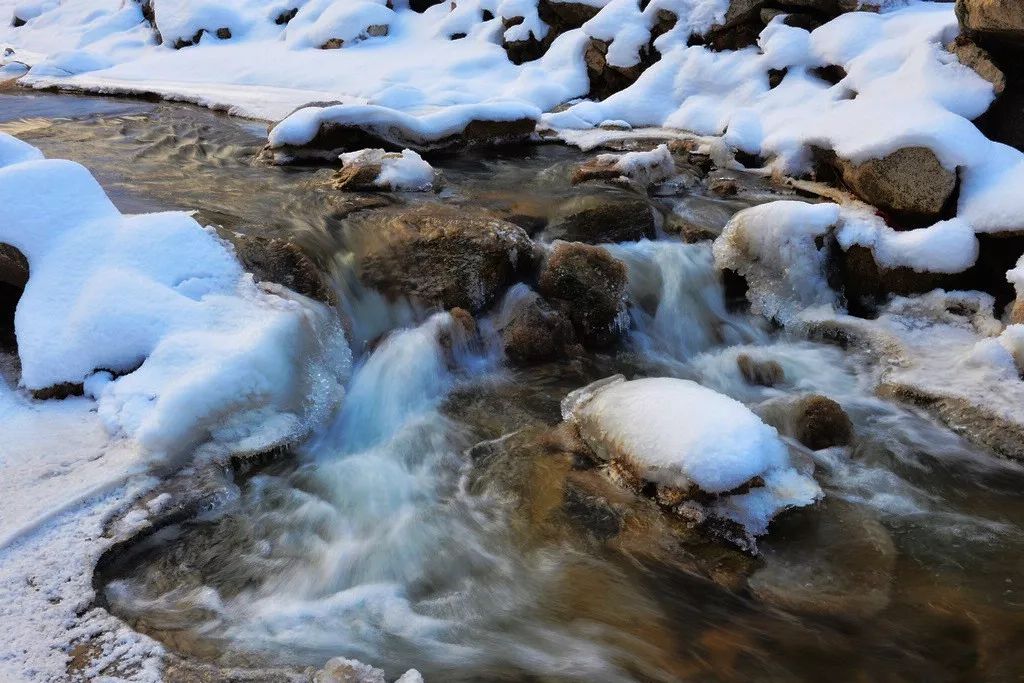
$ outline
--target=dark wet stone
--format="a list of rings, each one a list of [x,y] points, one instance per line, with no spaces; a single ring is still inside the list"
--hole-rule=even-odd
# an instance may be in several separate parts
[[[736,360],[741,374],[748,383],[761,386],[772,387],[785,380],[785,374],[783,368],[777,361],[756,359],[747,354],[739,354]]]
[[[848,416],[839,403],[820,394],[812,394],[799,400],[794,404],[792,416],[794,436],[804,445],[813,450],[818,450],[835,446],[848,445],[852,439],[853,433],[852,424]]]
[[[543,266],[539,279],[539,291],[564,311],[572,322],[578,338],[585,346],[597,348],[606,347],[616,342],[623,332],[621,317],[624,313],[624,294],[626,282],[626,267],[603,248],[574,242],[556,242]]]
[[[298,293],[331,305],[337,304],[337,297],[326,278],[313,260],[295,243],[279,238],[271,238],[249,235],[236,235],[234,239],[237,255],[244,268],[255,276],[257,280],[280,284]]]

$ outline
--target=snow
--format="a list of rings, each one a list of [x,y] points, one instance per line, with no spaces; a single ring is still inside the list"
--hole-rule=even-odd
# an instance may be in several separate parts
[[[23,27],[0,27],[0,48],[12,48],[3,72],[20,76],[21,62],[33,68],[21,81],[27,85],[78,88],[111,93],[154,92],[247,116],[283,122],[269,135],[272,146],[308,144],[323,121],[365,125],[400,146],[426,145],[462,131],[471,120],[537,119],[559,139],[587,145],[623,135],[623,131],[600,131],[606,121],[638,138],[648,129],[720,137],[733,148],[765,158],[771,170],[796,175],[810,170],[810,147],[826,148],[855,164],[915,145],[930,148],[946,168],[958,170],[961,182],[956,218],[912,235],[896,234],[880,226],[857,231],[856,243],[869,244],[887,265],[950,273],[972,260],[968,231],[986,233],[1024,229],[1024,197],[1014,190],[1024,181],[1024,154],[987,139],[972,123],[995,99],[992,86],[944,49],[959,31],[952,4],[911,0],[878,3],[881,11],[848,12],[810,32],[773,19],[752,48],[718,52],[686,42],[724,19],[728,0],[653,0],[642,8],[632,0],[588,0],[598,13],[583,25],[556,37],[542,58],[516,66],[508,60],[501,42],[551,37],[534,0],[470,0],[436,5],[419,14],[400,2],[390,9],[377,0],[314,0],[295,4],[299,13],[283,26],[274,21],[286,7],[270,0],[156,0],[155,9],[164,44],[158,45],[137,4],[118,0],[70,0],[29,3],[21,13],[31,20]],[[634,84],[600,102],[581,99],[590,90],[583,53],[590,38],[610,41],[607,59],[615,67],[636,66],[663,10],[678,15],[676,25],[653,42],[661,56]],[[197,46],[171,50],[175,36],[190,41],[201,27],[209,32],[224,27],[232,37],[222,41],[207,33]],[[839,67],[846,74],[835,84],[822,80],[817,67]],[[768,70],[787,71],[777,87],[769,87]],[[341,50],[316,49],[332,37],[345,41]],[[387,35],[366,40],[370,26],[387,27]],[[0,0],[0,12],[14,14],[16,2]]]
[[[314,0],[303,6],[288,25],[285,34],[286,43],[293,48],[319,48],[332,39],[342,40],[344,46],[350,46],[355,42],[369,38],[368,31],[369,26],[388,27],[395,16],[394,12],[381,2],[358,1],[354,2],[336,2],[332,0]]]
[[[979,245],[971,226],[959,218],[939,222],[925,228],[903,231],[897,231],[890,227],[866,205],[844,207],[840,228],[837,232],[838,241],[844,250],[856,244],[871,249],[877,264],[888,268],[907,267],[919,272],[959,273],[974,265],[979,253]]]
[[[122,376],[89,384],[98,401],[98,410],[112,432],[131,437],[159,457],[173,456],[212,437],[230,450],[257,450],[300,435],[308,428],[307,419],[338,400],[347,367],[347,348],[333,314],[292,293],[263,291],[241,270],[230,248],[184,212],[123,217],[86,169],[70,161],[30,160],[0,168],[0,241],[14,246],[27,257],[31,274],[16,313],[15,323],[22,364],[22,385],[33,390],[89,380],[96,370],[111,371]],[[328,377],[334,372],[332,381],[313,387],[317,377]],[[307,404],[310,390],[325,392]]]
[[[596,159],[598,163],[606,163],[626,177],[632,179],[642,186],[646,186],[669,179],[675,174],[675,164],[667,145],[662,144],[649,151],[629,152],[622,154],[599,154]]]
[[[541,113],[535,108],[512,102],[491,103],[449,106],[421,116],[407,114],[395,109],[374,105],[343,104],[324,107],[307,107],[296,112],[281,122],[270,131],[269,141],[272,148],[287,145],[301,146],[310,143],[324,124],[353,125],[376,132],[384,138],[416,141],[425,144],[462,132],[468,123],[474,120],[507,122],[522,119],[537,119]]]
[[[764,478],[766,486],[744,494],[725,497],[720,509],[755,535],[764,533],[772,516],[785,507],[811,504],[823,494],[813,479],[791,468],[787,447],[776,432],[740,402],[689,380],[660,377],[626,381],[619,375],[572,392],[563,403],[563,418],[578,425],[582,436],[602,458],[627,462],[641,479],[686,490],[693,484],[707,493],[724,494],[759,476]]]
[[[119,680],[158,681],[161,648],[100,610],[90,610],[92,569],[99,556],[126,528],[104,537],[105,521],[156,482],[148,473],[168,458],[222,458],[232,453],[250,453],[301,438],[330,416],[341,397],[352,359],[335,312],[275,285],[259,286],[239,266],[230,247],[184,213],[121,215],[86,169],[74,162],[44,159],[36,149],[0,133],[0,241],[18,248],[29,261],[30,276],[14,316],[19,359],[0,355],[0,421],[4,426],[4,444],[0,451],[0,621],[22,626],[0,634],[0,677],[4,680],[63,680],[72,642],[94,638],[96,664],[83,674],[94,675],[109,664]],[[86,396],[58,401],[32,401],[27,391],[66,382],[83,384]],[[168,503],[157,497],[148,512]]]

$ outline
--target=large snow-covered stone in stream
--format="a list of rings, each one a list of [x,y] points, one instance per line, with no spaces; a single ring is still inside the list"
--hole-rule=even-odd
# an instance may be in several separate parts
[[[111,431],[132,438],[156,455],[172,456],[205,442],[214,442],[230,452],[262,450],[302,436],[339,401],[350,364],[350,353],[336,316],[327,307],[275,285],[259,286],[242,269],[230,246],[185,213],[175,212],[130,216],[121,214],[86,168],[70,161],[38,159],[23,149],[3,159],[25,159],[0,167],[0,242],[18,249],[28,262],[29,277],[17,306],[15,324],[24,387],[36,391],[60,385],[78,385],[97,400],[97,410]],[[8,136],[0,134],[0,151],[19,148]]]
[[[629,381],[617,375],[572,392],[562,403],[563,418],[577,426],[581,437],[599,458],[624,467],[641,480],[685,491],[695,488],[718,497],[709,507],[714,514],[735,521],[755,536],[765,532],[771,519],[786,507],[811,505],[823,495],[813,478],[791,465],[788,447],[774,430],[740,402],[689,380],[670,378],[647,378]]]

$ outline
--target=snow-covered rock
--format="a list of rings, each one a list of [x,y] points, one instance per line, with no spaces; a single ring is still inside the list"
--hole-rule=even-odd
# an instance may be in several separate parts
[[[337,189],[347,190],[422,191],[430,191],[433,187],[435,171],[419,154],[411,150],[404,150],[399,153],[389,153],[382,149],[366,149],[340,155],[344,167],[332,178],[331,185]]]
[[[563,418],[577,426],[581,436],[599,458],[625,468],[642,480],[684,491],[694,487],[707,494],[720,496],[711,506],[712,513],[735,521],[754,536],[764,534],[772,517],[787,507],[812,505],[823,493],[812,477],[791,466],[788,448],[775,431],[740,402],[688,380],[669,378],[650,378],[627,381],[618,375],[572,392],[562,403]],[[747,491],[734,492],[746,484]]]
[[[302,436],[339,401],[351,358],[336,316],[327,308],[278,286],[259,287],[241,268],[230,246],[183,212],[122,216],[86,169],[70,161],[41,160],[0,133],[0,148],[19,149],[18,160],[0,167],[0,241],[18,249],[29,262],[29,279],[17,307],[15,322],[24,388],[37,390],[63,384],[83,384],[111,432],[133,439],[156,456],[174,456],[204,442],[214,442],[221,451],[258,451]]]
[[[624,177],[643,187],[666,180],[675,174],[675,165],[667,145],[663,144],[649,151],[619,154],[602,154],[573,170],[571,181],[574,185],[589,180],[607,180]]]

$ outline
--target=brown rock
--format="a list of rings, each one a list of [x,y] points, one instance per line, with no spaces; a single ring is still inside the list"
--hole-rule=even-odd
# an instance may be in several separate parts
[[[29,273],[28,262],[20,251],[8,245],[0,243],[0,349],[16,349],[16,337],[14,323],[16,308],[28,279]]]
[[[563,313],[553,308],[542,299],[538,297],[527,302],[523,302],[513,314],[509,322],[502,331],[502,338],[506,354],[514,363],[523,365],[554,360],[564,357],[576,346],[572,324]]]
[[[791,418],[794,436],[804,445],[812,450],[816,450],[849,444],[852,438],[852,424],[847,414],[837,402],[822,395],[812,394],[801,399],[793,406]]]
[[[858,165],[837,158],[838,169],[848,187],[862,199],[889,215],[906,221],[931,223],[940,218],[956,188],[957,182],[957,172],[944,168],[931,150],[923,147],[901,148],[880,159],[869,160]]]
[[[381,171],[381,163],[352,163],[342,168],[333,175],[329,183],[333,189],[345,191],[371,191],[380,189],[374,183]]]
[[[296,244],[287,240],[248,235],[236,235],[233,239],[238,257],[245,269],[253,274],[257,280],[280,284],[294,291],[332,306],[337,303],[337,298],[333,289],[314,261]]]
[[[606,41],[591,38],[584,51],[584,59],[590,84],[589,97],[595,100],[601,100],[632,85],[646,68],[656,60],[650,49],[642,50],[640,63],[629,67],[619,67],[608,64],[607,55],[610,43]]]
[[[601,247],[569,242],[555,242],[540,274],[539,285],[540,293],[550,300],[556,301],[572,322],[577,336],[585,346],[600,348],[613,344],[623,332],[622,320],[625,310],[626,267]]]
[[[742,375],[748,383],[761,386],[772,387],[785,380],[784,368],[775,360],[757,360],[747,354],[739,354],[737,358],[737,364]]]
[[[962,26],[970,35],[980,37],[984,40],[1002,43],[1024,43],[1024,5],[1018,0],[956,0],[956,12]]]
[[[318,47],[323,50],[328,50],[339,49],[344,46],[344,42],[342,39],[334,38],[329,39]]]
[[[977,45],[968,37],[961,35],[956,38],[947,48],[949,52],[955,55],[962,64],[974,70],[980,76],[992,84],[994,92],[998,95],[1003,93],[1006,88],[1006,77],[1002,70],[995,64],[988,52]]]
[[[445,308],[463,308],[475,314],[489,306],[505,288],[515,280],[519,271],[529,263],[533,244],[521,228],[481,210],[432,204],[400,211],[379,212],[368,218],[369,224],[364,240],[355,247],[357,270],[362,281],[392,296],[409,296]]]
[[[574,198],[562,205],[548,223],[545,233],[549,238],[593,244],[635,241],[645,238],[652,239],[657,235],[652,208],[646,200],[627,193],[592,195]]]

